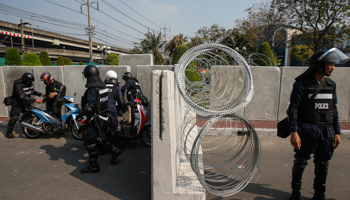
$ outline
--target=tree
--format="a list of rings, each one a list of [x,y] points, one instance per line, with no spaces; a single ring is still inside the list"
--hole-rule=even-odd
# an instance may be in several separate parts
[[[175,36],[166,44],[165,48],[165,52],[168,52],[169,57],[171,57],[175,48],[181,45],[185,45],[187,42],[187,37],[180,33],[180,34]]]
[[[291,57],[296,59],[297,62],[300,63],[301,66],[308,66],[308,58],[310,58],[313,54],[314,52],[308,46],[304,45],[294,45],[291,50]]]
[[[119,65],[119,56],[116,54],[109,54],[106,59],[107,66],[108,65]]]
[[[64,60],[62,56],[58,56],[56,65],[59,66],[64,66]]]
[[[296,42],[297,43],[306,45],[315,52],[324,48],[331,47],[349,39],[350,31],[350,25],[348,21],[350,5],[349,0],[330,0],[326,1],[316,0],[273,0],[273,4],[277,6],[280,12],[285,13],[288,17],[290,19],[288,23],[293,26],[299,29],[301,33],[298,37],[294,37]]]
[[[164,46],[165,42],[163,41],[162,40],[162,35],[160,31],[157,35],[153,32],[152,33],[148,33],[144,35],[147,37],[140,42],[140,47],[137,47],[143,51],[140,52],[145,53],[149,53],[153,55],[155,65],[156,64],[164,64],[159,62],[163,61],[164,62],[164,59],[161,53],[161,50]]]
[[[197,69],[194,62],[192,61],[186,68],[185,73],[188,80],[193,81],[201,81],[201,79],[197,72]],[[181,45],[177,47],[176,47],[173,54],[172,59],[172,64],[178,64],[179,61],[182,56],[188,49],[189,48],[185,45]]]
[[[52,64],[48,54],[46,51],[42,51],[39,56],[39,58],[43,66],[52,66]]]
[[[262,58],[261,56],[259,60],[258,58],[255,62],[258,66],[275,66],[276,64],[276,62],[273,54],[269,44],[266,41],[259,46],[258,53],[262,54]]]
[[[26,53],[23,58],[22,64],[20,65],[25,66],[42,66],[42,64],[38,56],[36,55],[38,54],[32,53]]]
[[[195,33],[197,37],[201,38],[202,40],[202,41],[206,42],[221,43],[221,42],[228,34],[227,29],[226,31],[225,27],[220,27],[219,24],[214,24],[209,28],[205,27],[201,28]]]
[[[4,65],[11,66],[20,66],[21,64],[21,57],[17,49],[15,48],[8,48],[6,52],[5,58],[5,62]]]
[[[72,60],[67,57],[64,57],[64,65],[73,65],[73,64]]]
[[[246,36],[246,38],[257,50],[260,43],[266,42],[273,47],[273,52],[275,53],[277,48],[285,43],[286,38],[283,30],[287,21],[288,15],[279,11],[279,9],[272,3],[267,1],[256,4],[245,10],[248,14],[247,18],[243,18],[242,20],[236,20],[236,28],[243,32]]]
[[[84,62],[83,61],[79,61],[79,65],[84,65]]]

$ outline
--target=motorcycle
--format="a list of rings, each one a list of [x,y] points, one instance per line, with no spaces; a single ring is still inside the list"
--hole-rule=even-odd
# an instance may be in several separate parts
[[[62,135],[69,130],[74,138],[80,140],[82,139],[82,133],[78,131],[80,127],[86,122],[86,116],[79,121],[76,120],[76,116],[79,114],[80,110],[78,105],[74,103],[74,97],[68,96],[67,95],[57,101],[63,101],[67,112],[59,119],[54,117],[42,110],[38,108],[32,107],[31,106],[27,107],[25,112],[22,113],[18,120],[20,125],[23,127],[23,132],[27,138],[38,138],[42,134],[53,134]]]
[[[141,139],[142,142],[147,146],[151,146],[151,122],[149,118],[149,116],[142,103],[138,98],[132,99],[129,103],[131,110],[131,125],[129,133],[125,133],[124,128],[125,124],[122,128],[122,134],[119,134],[119,140],[122,141],[132,141],[137,139]]]

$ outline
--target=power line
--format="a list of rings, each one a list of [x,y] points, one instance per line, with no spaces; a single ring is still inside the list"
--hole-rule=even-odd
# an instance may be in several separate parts
[[[156,24],[145,17],[135,10],[129,6],[121,0],[118,0],[130,9],[132,10],[139,15],[151,23],[159,27],[159,28],[163,28],[162,27]]]
[[[112,29],[116,31],[118,31],[118,32],[133,38],[135,39],[139,39],[123,32],[108,25],[92,17],[93,20]],[[88,15],[85,14],[80,12],[66,7],[56,3],[46,0],[43,1],[46,1],[55,5],[58,6],[62,7],[66,9],[71,10],[78,13],[83,15],[86,16]]]
[[[150,28],[141,23],[127,15],[118,9],[116,8],[115,7],[104,0],[100,0],[115,10],[128,18],[137,23],[141,25],[142,26],[146,27],[145,28],[153,30],[153,29]]]

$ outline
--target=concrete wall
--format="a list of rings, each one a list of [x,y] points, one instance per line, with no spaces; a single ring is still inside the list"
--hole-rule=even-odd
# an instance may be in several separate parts
[[[202,190],[196,190],[180,187],[178,183],[178,177],[185,177],[193,181],[186,184],[200,185],[194,173],[191,169],[188,161],[184,162],[180,161],[181,154],[180,129],[184,113],[184,103],[181,99],[175,80],[175,72],[165,70],[163,71],[158,70],[152,72],[152,100],[152,153],[152,200],[161,200],[165,199],[170,200],[205,200],[205,190],[200,186]]]
[[[137,72],[137,66],[140,65],[153,65],[153,55],[149,54],[130,54],[128,55],[120,55],[119,58],[119,65],[129,65],[131,68],[131,72],[133,76],[136,76]]]
[[[71,66],[35,66],[31,67],[25,66],[7,66],[1,67],[0,83],[3,82],[5,83],[0,85],[0,97],[3,101],[4,96],[11,96],[13,88],[13,81],[21,77],[23,73],[28,72],[32,73],[35,77],[34,86],[35,90],[42,93],[45,93],[45,84],[40,80],[40,76],[42,72],[49,72],[53,75],[55,79],[63,83],[67,88],[66,95],[74,96],[76,93],[75,100],[76,104],[81,102],[81,98],[86,90],[85,86],[86,78],[84,78],[82,73],[84,69],[85,65],[73,65]],[[119,66],[99,66],[100,76],[103,81],[105,77],[105,73],[109,70],[115,70],[119,76],[126,71],[130,71],[130,66]],[[8,117],[8,112],[11,107],[6,107],[4,104],[0,104],[0,117]],[[46,108],[45,104],[37,104],[34,106],[44,109]],[[32,96],[35,98],[43,99],[42,97]],[[123,82],[120,84],[124,84]]]
[[[253,66],[251,70],[253,76],[254,86],[254,94],[252,99],[248,106],[237,113],[251,120],[262,120],[275,121],[283,119],[286,115],[285,112],[288,106],[291,92],[295,77],[304,72],[308,68],[304,67],[257,67]],[[45,71],[52,73],[57,80],[61,80],[67,87],[67,94],[72,96],[77,93],[75,101],[79,103],[84,92],[86,79],[83,80],[82,73],[84,66],[56,66],[52,67],[44,66],[33,67],[21,66],[5,66],[0,68],[0,84],[0,97],[1,102],[5,96],[11,95],[12,91],[13,81],[21,76],[24,72],[30,72],[34,74],[35,78],[34,86],[37,91],[44,92],[45,85],[40,80],[40,74]],[[345,68],[337,67],[331,77],[337,84],[338,106],[339,116],[340,122],[349,122],[350,98],[350,89],[346,81],[350,72],[350,68]],[[153,70],[173,69],[172,65],[147,65],[143,64],[134,66],[137,72],[136,75],[141,84],[142,91],[148,98],[150,103],[147,109],[148,113],[151,114],[152,102],[151,74]],[[122,73],[128,71],[132,71],[132,65],[120,65],[116,66],[99,66],[101,80],[104,80],[104,76],[107,71],[111,69],[115,70],[117,73],[122,86],[125,82],[121,78]],[[235,76],[231,81],[235,81],[235,87],[239,88],[242,83],[241,73],[239,67],[234,68]],[[0,117],[8,117],[8,108],[4,104],[0,104]],[[141,56],[141,60],[148,61]],[[230,81],[231,77],[226,77]],[[152,57],[148,54],[148,58]],[[136,60],[135,56],[132,60]],[[220,79],[224,78],[221,75]],[[128,57],[131,55],[124,55]]]

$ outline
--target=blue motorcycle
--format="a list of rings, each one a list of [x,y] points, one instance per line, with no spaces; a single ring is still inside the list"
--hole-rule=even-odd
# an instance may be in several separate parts
[[[27,138],[38,138],[42,134],[53,134],[62,135],[69,130],[74,138],[80,140],[82,139],[83,133],[79,132],[79,128],[85,123],[86,119],[84,118],[79,121],[76,120],[76,117],[80,112],[79,106],[76,104],[74,104],[74,97],[69,96],[65,96],[58,101],[63,101],[66,109],[66,113],[59,119],[54,117],[42,110],[38,108],[32,107],[27,107],[25,112],[23,112],[19,119],[20,124],[23,128],[23,132]]]

